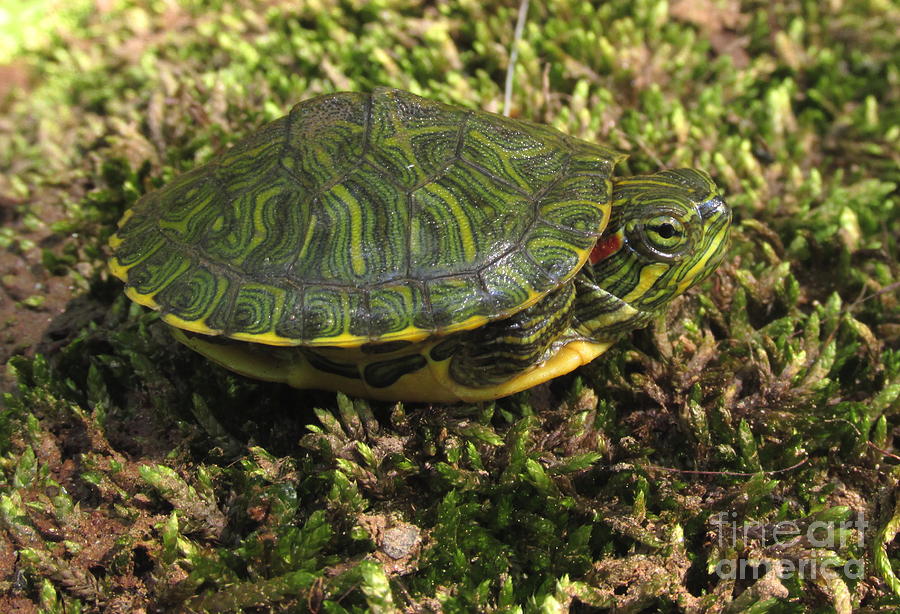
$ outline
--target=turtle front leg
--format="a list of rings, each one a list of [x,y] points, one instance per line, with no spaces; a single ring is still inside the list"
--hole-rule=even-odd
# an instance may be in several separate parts
[[[614,341],[632,330],[648,326],[656,314],[656,311],[638,309],[595,282],[589,270],[582,270],[573,280],[577,295],[572,311],[572,327],[576,335],[583,338],[601,341]]]
[[[483,388],[496,386],[544,362],[549,356],[553,345],[571,326],[576,294],[574,284],[567,283],[532,306],[505,319],[493,322],[475,330],[456,334],[448,338],[432,351],[433,356],[441,351],[443,344],[448,354],[452,352],[449,365],[448,374],[455,382],[469,388]]]

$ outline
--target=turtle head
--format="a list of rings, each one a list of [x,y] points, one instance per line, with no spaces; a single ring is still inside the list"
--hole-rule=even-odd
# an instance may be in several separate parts
[[[708,173],[692,169],[678,169],[613,180],[612,211],[609,224],[592,251],[589,269],[579,282],[583,286],[578,293],[588,293],[590,306],[576,315],[581,331],[593,337],[605,337],[645,325],[668,302],[708,276],[717,266],[724,255],[732,213]]]

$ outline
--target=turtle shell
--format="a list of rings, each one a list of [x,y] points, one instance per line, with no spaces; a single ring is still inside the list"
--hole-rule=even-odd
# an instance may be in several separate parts
[[[474,328],[525,308],[570,279],[584,263],[610,216],[611,172],[623,154],[567,136],[548,127],[435,102],[402,91],[380,88],[371,93],[341,93],[321,96],[297,104],[288,115],[267,124],[209,162],[140,199],[123,217],[112,240],[111,272],[127,283],[127,294],[137,302],[161,311],[165,322],[185,330],[272,345],[358,346],[372,341],[413,340]]]

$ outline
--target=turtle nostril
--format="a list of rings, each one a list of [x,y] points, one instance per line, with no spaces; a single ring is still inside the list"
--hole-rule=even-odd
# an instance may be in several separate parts
[[[721,197],[714,197],[698,205],[697,209],[702,218],[707,220],[718,215],[727,214],[730,220],[730,208]]]

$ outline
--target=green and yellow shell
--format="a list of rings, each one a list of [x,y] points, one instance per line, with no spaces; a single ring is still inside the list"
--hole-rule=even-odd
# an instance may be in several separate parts
[[[143,197],[123,218],[113,239],[110,266],[132,300],[157,310],[184,343],[229,368],[259,378],[377,398],[430,401],[480,400],[501,397],[560,375],[596,357],[624,332],[642,325],[668,301],[714,269],[723,252],[731,215],[707,174],[687,169],[614,181],[612,170],[623,154],[563,134],[548,127],[435,102],[399,90],[379,89],[370,94],[340,93],[302,101],[288,115],[262,127],[217,158]]]

